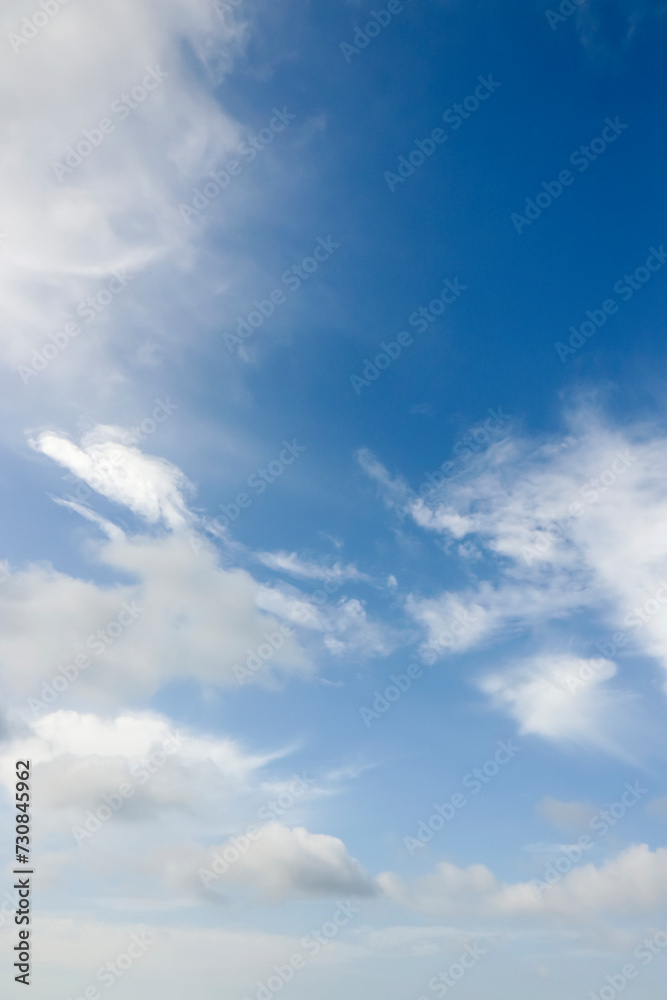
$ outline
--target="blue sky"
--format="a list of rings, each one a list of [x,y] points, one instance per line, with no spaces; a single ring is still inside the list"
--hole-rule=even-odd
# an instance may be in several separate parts
[[[3,817],[11,831],[15,760],[32,759],[35,891],[33,991],[40,997],[178,998],[191,982],[203,1000],[384,996],[392,1000],[455,997],[662,997],[667,798],[664,785],[667,570],[663,319],[667,269],[662,150],[665,4],[644,0],[495,4],[393,0],[391,4],[176,0],[35,6],[26,0],[3,11],[6,127],[0,146],[6,182],[0,195],[1,560],[0,627]],[[8,980],[15,928],[3,909],[0,927]]]

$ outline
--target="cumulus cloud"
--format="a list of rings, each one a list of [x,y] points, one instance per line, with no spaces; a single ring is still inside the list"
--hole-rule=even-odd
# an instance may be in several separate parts
[[[243,569],[221,569],[216,551],[205,544],[192,547],[192,538],[179,534],[156,538],[115,536],[98,548],[100,564],[135,582],[102,585],[61,573],[48,566],[34,566],[13,573],[0,590],[0,615],[5,623],[0,639],[0,680],[6,700],[31,714],[45,709],[28,698],[50,704],[59,696],[66,706],[111,706],[151,695],[171,680],[187,678],[214,685],[238,684],[235,667],[244,665],[249,657],[280,626],[277,618],[258,609],[259,584]],[[280,635],[281,641],[257,679],[269,676],[276,669],[306,674],[312,667],[293,636]],[[72,680],[58,685],[54,696],[53,678],[69,674]]]
[[[593,917],[620,915],[651,914],[659,912],[667,885],[667,847],[652,851],[645,843],[629,847],[614,858],[599,867],[589,863],[571,869],[559,882],[544,890],[531,883],[504,883],[499,881],[485,865],[477,864],[464,869],[447,862],[440,863],[432,873],[407,883],[391,873],[378,875],[378,882],[390,898],[416,911],[430,915],[466,914],[471,915],[542,918],[560,917],[576,923],[589,921]]]
[[[554,740],[570,739],[580,743],[587,743],[611,749],[610,731],[619,726],[621,707],[625,708],[626,700],[621,694],[599,689],[600,685],[616,675],[616,666],[611,660],[597,659],[595,670],[588,661],[568,655],[536,657],[506,672],[489,674],[478,682],[480,688],[492,698],[500,708],[505,709],[518,721],[520,733],[533,733]]]
[[[33,796],[43,810],[35,842],[43,861],[43,873],[47,881],[82,879],[88,888],[102,886],[111,874],[118,897],[126,892],[149,908],[220,902],[232,893],[275,902],[291,899],[324,899],[338,896],[373,897],[379,888],[337,837],[313,833],[302,826],[288,827],[274,817],[289,812],[297,820],[319,791],[315,780],[303,774],[285,778],[287,749],[251,754],[235,740],[177,727],[166,717],[150,712],[124,712],[112,718],[60,709],[27,725],[18,726],[0,757],[0,781],[9,795],[13,794],[16,758],[30,758]],[[236,855],[207,893],[201,871],[219,872],[215,859],[218,853],[228,858],[230,849]],[[142,873],[142,888],[136,886],[136,870]],[[130,850],[133,859],[130,865],[121,863]]]
[[[219,887],[223,892],[231,885],[243,886],[254,890],[273,902],[293,898],[325,898],[343,895],[370,897],[378,894],[377,885],[356,860],[349,855],[343,842],[334,836],[312,833],[302,827],[289,828],[278,821],[259,828],[254,841],[244,852],[234,851],[235,858],[220,878]],[[215,875],[213,858],[216,853],[222,854],[224,860],[226,847],[233,847],[233,843],[219,845],[198,852],[200,869]]]
[[[10,793],[15,780],[15,759],[22,754],[31,760],[34,794],[48,811],[40,826],[66,830],[71,823],[82,823],[86,810],[94,810],[104,801],[103,796],[116,792],[121,784],[128,783],[134,791],[118,814],[120,821],[156,821],[166,812],[177,810],[204,824],[230,810],[236,796],[243,796],[256,789],[262,769],[287,751],[255,754],[245,752],[236,740],[183,730],[163,716],[149,712],[126,712],[110,718],[67,710],[58,710],[35,720],[16,734],[5,747],[0,762],[0,779]]]
[[[182,677],[222,685],[243,680],[269,681],[275,669],[308,673],[312,666],[288,627],[278,631],[279,620],[261,608],[261,587],[245,569],[220,567],[216,549],[196,533],[197,519],[188,509],[184,494],[194,489],[174,464],[122,443],[125,431],[104,425],[85,435],[79,447],[63,436],[45,430],[33,443],[34,448],[70,470],[99,494],[131,510],[151,525],[163,524],[167,534],[126,536],[123,531],[88,508],[71,501],[57,501],[96,523],[109,539],[95,550],[100,564],[128,582],[102,585],[63,574],[48,566],[32,566],[12,574],[0,592],[0,613],[8,622],[0,638],[0,684],[13,703],[24,701],[33,716],[65,692],[69,704],[109,705],[153,694],[169,681]],[[265,668],[256,673],[246,665],[259,663]],[[270,649],[269,662],[256,651]]]

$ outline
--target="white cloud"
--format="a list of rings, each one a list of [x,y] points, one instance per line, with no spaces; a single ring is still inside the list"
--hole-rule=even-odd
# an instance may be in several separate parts
[[[383,464],[367,448],[361,448],[356,454],[357,461],[363,470],[377,485],[386,507],[402,510],[409,507],[412,501],[410,491],[402,478],[392,476]]]
[[[378,894],[377,885],[356,860],[349,855],[342,841],[334,836],[312,833],[302,827],[289,828],[278,821],[259,828],[254,842],[230,864],[219,880],[211,883],[213,888],[225,892],[230,884],[250,888],[273,902],[293,898],[325,898],[343,895],[370,897]],[[197,851],[197,866],[211,872],[215,852],[224,854],[227,844],[221,844]],[[197,881],[202,884],[198,874]]]
[[[0,758],[0,780],[9,796],[14,792],[16,759],[30,758],[32,795],[43,807],[34,845],[43,861],[42,873],[47,883],[84,882],[87,892],[109,891],[108,878],[114,880],[109,905],[128,894],[137,907],[178,907],[217,903],[230,892],[269,900],[334,898],[338,895],[369,897],[379,894],[375,882],[349,854],[340,839],[267,818],[276,812],[300,819],[309,802],[322,793],[314,780],[302,774],[278,780],[276,768],[286,775],[287,748],[269,753],[249,753],[234,740],[175,727],[167,718],[149,712],[125,712],[112,718],[61,710],[15,729]],[[244,841],[247,846],[207,892],[199,869],[215,869],[214,856]],[[136,886],[135,867],[142,869],[142,887]],[[130,849],[133,864],[121,864]],[[251,827],[258,833],[250,840],[246,833]],[[221,831],[232,840],[220,841]]]
[[[247,754],[236,741],[179,729],[163,716],[148,712],[127,712],[111,718],[102,718],[91,713],[80,714],[71,710],[59,710],[33,721],[27,728],[23,727],[4,748],[0,761],[0,778],[10,794],[15,780],[15,760],[22,754],[31,760],[34,794],[47,809],[40,829],[68,830],[71,823],[82,823],[85,811],[99,807],[105,794],[116,793],[121,784],[130,783],[134,792],[119,812],[120,820],[156,821],[165,810],[179,810],[190,815],[205,828],[209,822],[234,809],[234,799],[257,790],[260,770],[285,753]],[[150,755],[156,753],[159,766],[151,766]]]
[[[302,560],[295,551],[291,553],[282,551],[273,553],[267,552],[258,553],[257,557],[263,564],[271,569],[304,579],[323,580],[335,579],[339,581],[360,580],[368,580],[369,578],[352,565],[345,566],[338,562],[329,567],[312,560]]]
[[[42,432],[31,444],[34,449],[49,457],[81,479],[97,492],[115,502],[126,506],[151,524],[161,521],[173,530],[184,527],[192,518],[187,509],[183,493],[193,493],[194,489],[180,470],[165,459],[143,454],[139,448],[121,443],[127,432],[120,428],[100,426],[83,436],[80,448],[65,437],[50,431]]]
[[[609,660],[632,651],[650,655],[667,670],[667,616],[662,612],[667,602],[667,475],[663,459],[665,444],[663,433],[640,426],[619,430],[604,423],[590,407],[582,406],[568,415],[569,433],[561,440],[504,439],[468,461],[464,469],[441,484],[429,499],[408,504],[414,525],[438,536],[449,557],[458,558],[468,582],[434,595],[409,594],[406,609],[425,631],[423,653],[428,645],[440,655],[471,650],[522,633],[532,633],[543,651],[531,667],[510,667],[506,678],[498,670],[484,688],[517,719],[525,732],[585,739],[587,730],[599,746],[606,740],[599,723],[605,712],[614,712],[615,697],[607,692],[602,671],[572,699],[567,699],[562,682],[568,656],[576,667],[577,647],[587,653],[593,638]],[[406,487],[366,453],[361,460],[390,503],[404,502]],[[586,622],[576,615],[586,608]]]
[[[58,674],[61,695],[66,690],[69,705],[102,705],[152,694],[170,680],[186,677],[213,684],[237,683],[246,663],[270,642],[271,655],[258,675],[246,669],[244,679],[267,683],[275,669],[310,673],[310,662],[289,630],[278,632],[276,618],[261,611],[260,586],[245,569],[221,569],[215,548],[192,530],[198,519],[188,510],[183,493],[193,489],[180,469],[163,459],[143,454],[137,447],[120,444],[125,431],[103,425],[83,437],[81,448],[54,432],[42,432],[32,446],[70,470],[100,494],[132,510],[152,525],[161,521],[173,533],[155,537],[140,535],[128,538],[121,530],[89,509],[68,501],[57,501],[101,526],[109,540],[96,549],[100,564],[135,582],[102,586],[39,565],[14,573],[0,592],[0,611],[10,619],[0,639],[0,681],[11,700],[31,698],[28,707],[33,714],[41,709],[34,700],[55,702],[53,679]],[[99,672],[104,671],[105,682],[100,684]],[[38,616],[41,629],[32,626]]]
[[[408,594],[406,608],[413,618],[423,626],[428,636],[423,649],[430,648],[440,656],[445,652],[461,652],[474,647],[496,631],[503,620],[493,588],[483,583],[476,591],[470,590],[457,593],[444,593],[435,598],[420,599]]]
[[[97,525],[100,530],[110,539],[120,539],[124,537],[124,532],[115,524],[84,505],[75,501],[54,497],[54,502],[60,506],[64,507],[76,513],[85,519]]]
[[[262,586],[258,598],[258,606],[312,632],[323,633],[326,648],[334,655],[357,654],[371,657],[389,655],[396,647],[399,637],[396,631],[384,623],[369,618],[364,602],[356,598],[326,596],[335,594],[341,583],[328,581],[320,592],[313,595],[304,594],[296,588],[288,585]]]
[[[8,109],[0,156],[6,183],[0,196],[0,219],[7,238],[1,248],[3,263],[0,284],[1,358],[12,364],[30,362],[30,346],[39,347],[86,295],[95,294],[119,268],[134,274],[172,254],[179,265],[187,265],[192,234],[178,213],[178,203],[206,171],[213,168],[239,137],[239,126],[223,112],[210,93],[207,79],[192,71],[184,54],[184,42],[217,73],[242,43],[243,34],[230,18],[224,23],[209,0],[168,0],[159,6],[149,0],[100,0],[94,11],[83,4],[69,3],[31,40],[12,53],[9,41],[0,72],[0,92]],[[51,163],[64,161],[68,146],[74,146],[105,117],[115,126],[80,164],[58,179]],[[141,100],[132,100],[131,93],[156,66],[166,77]],[[2,38],[21,31],[21,18],[16,8],[4,8],[0,20]],[[134,106],[120,113],[114,110],[114,102],[126,93]]]
[[[391,899],[419,912],[431,915],[464,914],[468,915],[542,918],[565,917],[574,923],[587,923],[592,918],[659,913],[667,886],[667,847],[651,851],[646,844],[632,845],[599,868],[589,863],[571,869],[558,883],[542,891],[529,882],[509,884],[500,882],[485,865],[477,864],[464,869],[447,862],[440,863],[432,873],[407,884],[390,872],[378,876],[378,882]]]
[[[554,740],[570,739],[579,742],[612,748],[609,732],[619,723],[618,710],[624,701],[621,696],[600,688],[603,683],[616,675],[616,665],[610,660],[597,660],[598,668],[593,670],[589,662],[569,655],[536,657],[503,673],[489,674],[478,682],[481,690],[490,695],[498,706],[507,710],[518,721],[520,733],[536,734]],[[587,681],[580,679],[585,669]]]
[[[151,695],[171,680],[188,678],[215,685],[237,684],[234,666],[245,664],[249,654],[277,630],[278,620],[257,607],[259,586],[244,569],[220,569],[216,552],[203,542],[196,553],[187,536],[178,534],[157,538],[120,536],[103,543],[98,550],[101,564],[136,582],[103,586],[64,574],[44,565],[14,572],[0,590],[0,611],[6,623],[0,638],[0,682],[11,704],[27,706],[25,698],[55,699],[43,686],[82,656],[89,661],[61,695],[64,706],[108,706]],[[309,662],[292,635],[283,641],[261,673],[265,677],[277,668],[291,672],[310,672]]]

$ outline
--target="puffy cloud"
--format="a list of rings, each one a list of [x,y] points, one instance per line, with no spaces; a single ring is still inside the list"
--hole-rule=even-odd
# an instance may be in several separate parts
[[[350,857],[342,840],[332,836],[312,833],[302,827],[289,828],[278,821],[259,828],[253,841],[245,851],[234,850],[234,858],[220,878],[219,887],[224,892],[230,884],[251,888],[273,902],[291,898],[325,898],[343,895],[370,897],[377,895],[379,891],[374,881],[354,858]],[[213,856],[218,852],[225,858],[226,847],[234,847],[233,842],[198,852],[199,865],[212,875],[216,874]]]
[[[429,649],[441,655],[445,652],[458,653],[477,646],[498,629],[505,619],[492,588],[483,584],[477,591],[469,590],[458,593],[444,593],[435,598],[420,599],[408,594],[406,605],[408,611],[427,633],[428,639],[423,645],[423,652]]]
[[[597,659],[595,669],[591,662],[567,655],[536,657],[506,672],[489,674],[478,682],[481,690],[490,695],[500,708],[504,708],[518,721],[520,733],[534,733],[550,739],[572,739],[581,743],[589,743],[610,748],[612,744],[607,733],[619,724],[618,709],[626,701],[621,695],[599,690],[599,686],[616,675],[616,666],[611,660]]]
[[[0,778],[10,793],[15,780],[15,761],[21,754],[31,760],[34,795],[47,809],[41,825],[56,832],[66,830],[73,823],[82,823],[86,810],[94,810],[102,804],[105,796],[117,792],[120,784],[130,784],[133,792],[117,813],[121,821],[133,820],[156,821],[166,811],[177,810],[196,819],[204,829],[226,812],[231,819],[235,798],[257,790],[260,770],[285,753],[247,754],[235,740],[190,732],[177,728],[164,717],[150,712],[124,713],[112,718],[102,718],[91,713],[80,714],[71,710],[57,710],[22,727],[7,744],[0,759]]]
[[[8,621],[0,640],[0,682],[10,698],[27,698],[33,716],[65,691],[74,704],[115,704],[120,700],[153,694],[168,681],[184,677],[218,685],[250,680],[268,681],[274,668],[309,672],[309,663],[290,630],[260,608],[260,586],[245,569],[221,569],[216,549],[193,530],[198,520],[188,509],[183,493],[193,488],[175,465],[122,443],[125,431],[103,425],[84,436],[80,447],[54,432],[42,432],[33,447],[68,468],[98,493],[128,508],[153,525],[162,522],[171,534],[127,537],[119,528],[79,503],[58,501],[98,524],[109,538],[98,550],[100,563],[135,582],[103,586],[60,573],[45,565],[14,572],[0,592],[0,615]],[[248,663],[265,667],[257,674]],[[101,668],[106,676],[104,685],[98,681]]]
[[[667,847],[651,851],[646,844],[632,845],[598,868],[590,863],[571,868],[558,882],[543,889],[529,882],[509,884],[500,882],[485,865],[477,864],[464,869],[447,862],[440,863],[432,873],[407,884],[391,873],[378,875],[378,882],[390,898],[419,912],[430,915],[465,914],[472,915],[543,918],[564,918],[575,923],[585,923],[594,917],[618,915],[652,914],[659,911],[667,886]]]
[[[0,680],[7,700],[40,711],[28,698],[54,702],[59,690],[66,706],[108,706],[151,695],[170,680],[190,678],[206,684],[238,684],[236,668],[278,631],[279,621],[257,608],[258,583],[243,569],[221,569],[214,549],[181,533],[158,538],[117,536],[99,548],[101,563],[135,582],[102,586],[61,573],[45,565],[14,572],[0,590],[0,616],[4,624],[0,642]],[[311,666],[293,637],[281,633],[258,679],[268,676],[276,669],[308,673]],[[55,691],[52,681],[60,675]]]
[[[60,710],[16,730],[0,756],[0,780],[10,796],[14,790],[16,758],[25,757],[32,761],[31,784],[34,799],[44,807],[35,837],[47,881],[83,879],[89,889],[103,886],[112,871],[117,895],[125,892],[144,899],[146,906],[213,904],[232,889],[238,894],[270,900],[334,898],[338,895],[366,897],[377,895],[378,887],[337,837],[309,832],[304,826],[287,827],[274,816],[292,813],[297,820],[320,791],[315,780],[303,774],[280,780],[275,773],[278,765],[284,775],[286,748],[269,753],[247,753],[236,740],[176,728],[166,717],[146,712],[125,712],[113,718]],[[216,851],[228,858],[229,849],[236,853],[221,879],[207,893],[199,873],[206,868],[217,872]],[[131,847],[133,862],[129,869],[120,862]],[[142,887],[137,887],[133,867],[142,868]],[[222,830],[231,840],[219,841]]]

